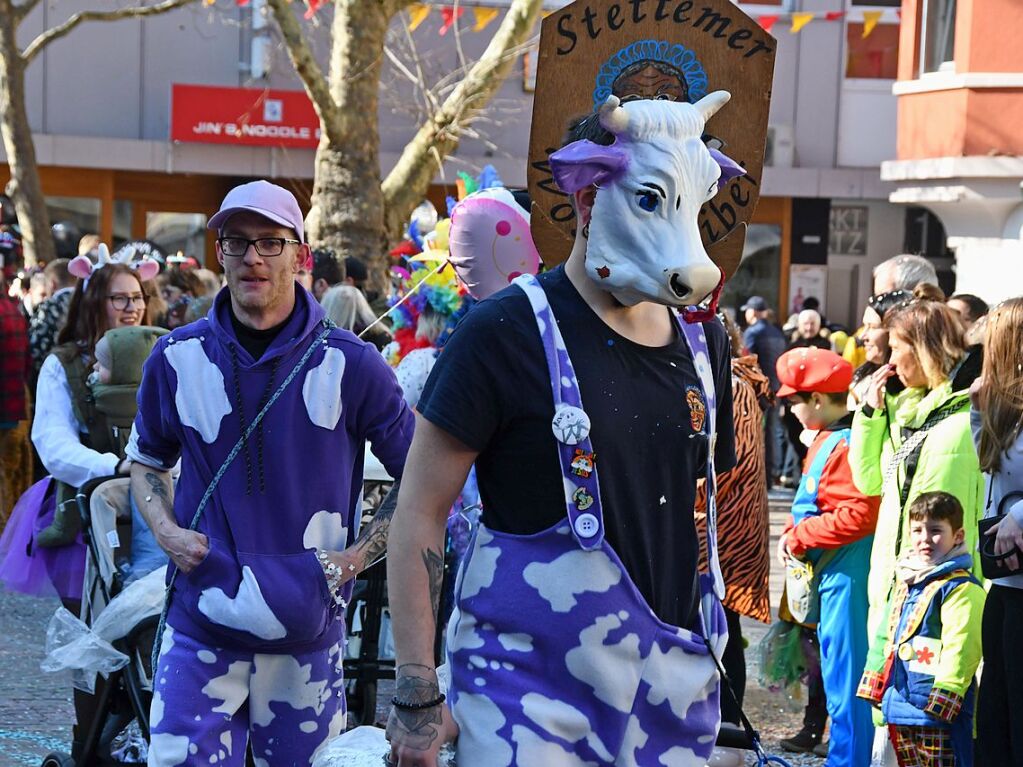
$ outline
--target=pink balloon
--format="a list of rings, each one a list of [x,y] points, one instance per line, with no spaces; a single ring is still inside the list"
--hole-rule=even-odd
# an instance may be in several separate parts
[[[458,275],[474,298],[481,300],[507,286],[510,281],[520,274],[527,273],[535,274],[539,267],[540,257],[531,237],[528,213],[519,206],[510,192],[503,188],[491,188],[472,194],[459,203],[452,212],[449,236],[449,255]]]

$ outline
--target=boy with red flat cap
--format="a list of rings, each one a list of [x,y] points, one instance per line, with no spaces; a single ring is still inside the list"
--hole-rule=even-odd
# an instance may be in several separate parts
[[[776,363],[780,387],[777,397],[788,401],[792,412],[808,431],[816,431],[792,506],[792,517],[778,543],[778,555],[784,565],[792,558],[812,562],[819,603],[818,635],[828,712],[832,722],[827,767],[859,767],[869,764],[873,734],[870,706],[856,699],[857,685],[867,653],[867,572],[880,498],[864,496],[853,483],[848,457],[851,416],[846,402],[853,372],[851,364],[832,351],[815,348],[796,348],[784,354]]]

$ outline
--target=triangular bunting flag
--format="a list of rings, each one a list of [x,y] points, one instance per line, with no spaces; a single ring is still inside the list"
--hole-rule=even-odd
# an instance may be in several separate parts
[[[826,21],[836,21],[842,19],[845,15],[845,11],[829,11],[831,12],[826,12],[824,17]]]
[[[465,9],[461,7],[456,8],[452,7],[442,7],[441,11],[443,22],[439,32],[440,35],[444,36],[455,23],[463,14]]]
[[[881,18],[883,11],[877,10],[863,11],[864,21],[864,25],[862,34],[862,38],[866,38],[871,34]]]
[[[248,5],[250,1],[251,0],[236,0],[236,5],[239,7],[243,7]]]
[[[779,15],[763,15],[758,17],[757,21],[765,32],[770,33],[774,25],[779,21],[780,17]]]
[[[473,11],[475,23],[474,22],[473,32],[479,32],[486,28],[499,14],[499,9],[493,8],[475,7]]]
[[[409,31],[414,31],[423,23],[430,13],[430,5],[415,3],[408,7],[410,16],[409,27]]]
[[[790,33],[795,34],[799,33],[804,27],[812,21],[814,17],[814,13],[803,12],[805,13],[793,13],[791,17],[791,24]]]
[[[206,7],[214,5],[215,1],[216,0],[203,0],[203,6]]]

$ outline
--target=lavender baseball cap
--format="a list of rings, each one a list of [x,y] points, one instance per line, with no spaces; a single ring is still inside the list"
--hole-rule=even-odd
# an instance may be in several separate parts
[[[225,197],[219,211],[208,221],[207,228],[219,231],[233,214],[244,211],[256,213],[284,227],[294,229],[300,241],[305,242],[304,234],[303,217],[296,199],[292,193],[284,188],[264,180],[258,180],[234,187]]]

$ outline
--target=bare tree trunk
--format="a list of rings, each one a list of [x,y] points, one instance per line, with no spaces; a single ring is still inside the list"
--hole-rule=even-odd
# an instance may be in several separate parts
[[[26,265],[52,261],[56,256],[50,229],[50,223],[37,166],[33,140],[25,106],[24,83],[25,63],[16,44],[16,28],[18,20],[11,0],[0,0],[0,128],[11,174],[11,187],[9,191],[14,202],[24,240]]]
[[[386,245],[383,223],[383,205],[380,184],[378,113],[378,96],[384,46],[392,8],[379,0],[337,0],[335,4],[329,77],[330,93],[339,113],[340,137],[323,130],[316,155],[312,205],[306,224],[309,240],[315,246],[330,247],[342,257],[351,256],[359,258],[376,271],[384,264]]]
[[[388,237],[393,240],[400,238],[404,224],[424,197],[440,163],[457,147],[461,132],[487,104],[501,86],[518,55],[520,48],[531,35],[542,8],[542,0],[513,0],[500,26],[483,54],[432,117],[422,125],[416,135],[405,147],[398,161],[381,186],[385,208],[385,226]]]

